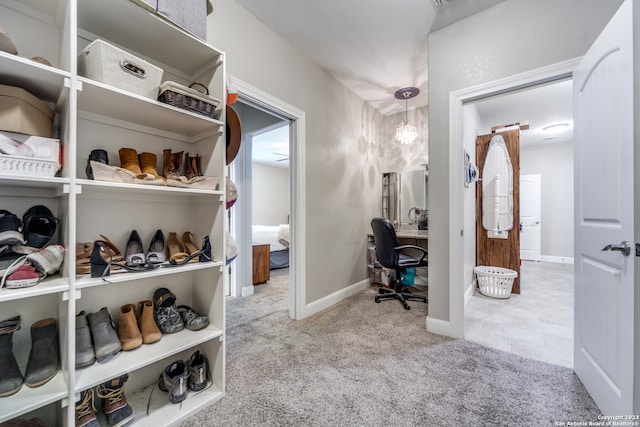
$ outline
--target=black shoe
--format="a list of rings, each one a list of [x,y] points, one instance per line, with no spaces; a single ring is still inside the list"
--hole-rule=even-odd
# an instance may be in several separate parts
[[[20,329],[20,316],[16,316],[5,320],[0,321],[0,397],[9,396],[17,392],[21,389],[23,382],[23,378],[12,350],[12,337],[14,332]]]
[[[193,391],[199,391],[205,388],[211,376],[210,373],[208,360],[206,356],[198,350],[192,354],[187,363],[188,369],[188,388]]]
[[[76,332],[75,365],[77,369],[92,365],[96,359],[91,336],[91,332],[85,312],[81,311],[76,317]]]
[[[87,165],[85,171],[88,179],[93,180],[94,178],[93,173],[90,162],[93,160],[105,164],[109,165],[108,155],[106,151],[102,149],[93,149],[90,154],[87,161]]]
[[[119,339],[111,316],[107,308],[103,307],[99,312],[87,314],[87,319],[93,340],[95,355],[98,363],[109,359],[121,350],[121,343]]]
[[[0,245],[7,245],[24,244],[25,242],[23,234],[19,231],[22,224],[20,219],[14,214],[6,210],[0,210]]]
[[[154,234],[151,240],[146,256],[146,262],[149,264],[158,264],[166,262],[166,243],[164,235],[162,230],[158,229]]]
[[[146,262],[143,247],[142,241],[137,231],[133,230],[130,235],[125,250],[125,258],[127,266],[143,266]]]
[[[184,322],[176,307],[174,294],[166,288],[159,288],[154,293],[154,318],[158,326],[162,333],[167,334],[178,332],[184,330]]]
[[[124,385],[128,379],[128,374],[123,375],[101,384],[97,388],[97,394],[102,400],[102,407],[107,419],[107,424],[111,427],[118,427],[127,425],[134,417],[133,411],[131,407],[128,403],[124,394]]]
[[[55,318],[47,318],[34,323],[31,327],[32,348],[29,357],[25,375],[25,384],[30,387],[38,387],[46,383],[54,377],[58,371],[60,366],[59,347],[59,340],[57,324]]]
[[[159,378],[159,389],[169,393],[169,399],[171,403],[176,404],[185,400],[188,392],[188,386],[187,381],[189,374],[186,363],[182,360],[177,360],[165,368]]]
[[[40,205],[36,205],[27,210],[23,216],[22,221],[23,225],[22,229],[26,243],[25,246],[32,248],[40,249],[46,246],[54,235],[59,221],[46,206]]]

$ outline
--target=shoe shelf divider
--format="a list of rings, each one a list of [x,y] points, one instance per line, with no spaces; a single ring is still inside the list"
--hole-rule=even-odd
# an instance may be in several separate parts
[[[51,381],[37,388],[22,387],[16,394],[0,399],[0,423],[17,417],[41,416],[48,425],[74,426],[74,403],[80,391],[125,373],[131,374],[124,391],[136,414],[134,425],[171,425],[224,395],[225,313],[224,301],[225,263],[224,120],[225,78],[224,53],[128,0],[0,0],[0,25],[8,31],[23,57],[0,52],[0,84],[23,87],[55,109],[54,136],[61,139],[63,147],[63,167],[58,177],[26,177],[0,173],[1,209],[7,209],[20,216],[29,205],[45,204],[60,220],[55,242],[65,245],[66,250],[62,276],[47,278],[32,288],[0,291],[0,311],[6,316],[21,314],[23,327],[14,334],[14,352],[23,372],[30,347],[29,326],[38,319],[56,317],[60,336],[61,369]],[[96,311],[106,305],[116,321],[118,306],[151,298],[156,287],[167,287],[177,295],[177,304],[186,304],[209,316],[211,324],[203,330],[165,334],[159,342],[116,355],[113,360],[75,370],[75,316],[82,308]],[[147,234],[154,228],[178,232],[193,231],[197,238],[209,234],[214,262],[190,264],[140,273],[113,273],[106,279],[113,283],[75,274],[75,243],[108,235],[124,253],[127,233],[138,226]],[[221,99],[219,118],[211,119],[76,75],[76,55],[95,38],[101,38],[163,68],[164,79],[187,85],[195,81],[206,84],[214,97]],[[218,175],[220,191],[101,182],[84,179],[86,160],[92,144],[104,144],[110,155],[110,164],[117,164],[117,148],[128,147],[154,152],[161,158],[163,148],[201,155],[205,175]],[[150,414],[146,414],[148,399],[161,371],[176,358],[186,359],[198,348],[209,357],[212,381],[207,389],[190,395],[182,404],[172,405],[163,391],[154,390]],[[41,55],[53,63],[51,67],[27,58]]]

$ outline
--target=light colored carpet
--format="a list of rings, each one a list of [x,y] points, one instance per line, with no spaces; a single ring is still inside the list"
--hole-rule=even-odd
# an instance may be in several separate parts
[[[411,301],[412,310],[406,311],[397,300],[374,303],[375,288],[370,288],[304,320],[292,322],[284,309],[239,322],[229,318],[227,331],[226,396],[185,421],[182,426],[506,426],[520,425],[535,426],[553,425],[554,421],[597,421],[598,409],[571,369],[523,358],[463,340],[455,340],[428,333],[425,328],[426,304]],[[229,301],[228,316],[236,310],[235,304],[248,303]]]

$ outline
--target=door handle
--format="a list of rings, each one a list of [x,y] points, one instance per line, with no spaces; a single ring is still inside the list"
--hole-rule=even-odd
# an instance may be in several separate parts
[[[625,256],[629,256],[631,251],[631,244],[627,241],[622,241],[620,245],[609,244],[602,249],[602,251],[620,251]]]

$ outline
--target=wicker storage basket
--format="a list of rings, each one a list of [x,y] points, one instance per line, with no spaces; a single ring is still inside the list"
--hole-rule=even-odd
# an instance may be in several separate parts
[[[208,94],[208,89],[205,85],[198,83],[193,83],[188,87],[172,81],[165,81],[160,87],[160,94],[158,98],[159,101],[170,105],[212,118],[217,118],[220,101]],[[203,87],[207,93],[200,92],[192,87],[197,85]]]
[[[474,269],[479,287],[480,292],[484,295],[496,298],[509,298],[511,294],[514,281],[517,276],[517,272],[509,269],[499,267],[487,266],[476,266]]]
[[[20,176],[29,176],[54,177],[60,168],[60,164],[53,161],[17,156],[0,155],[0,174]]]

